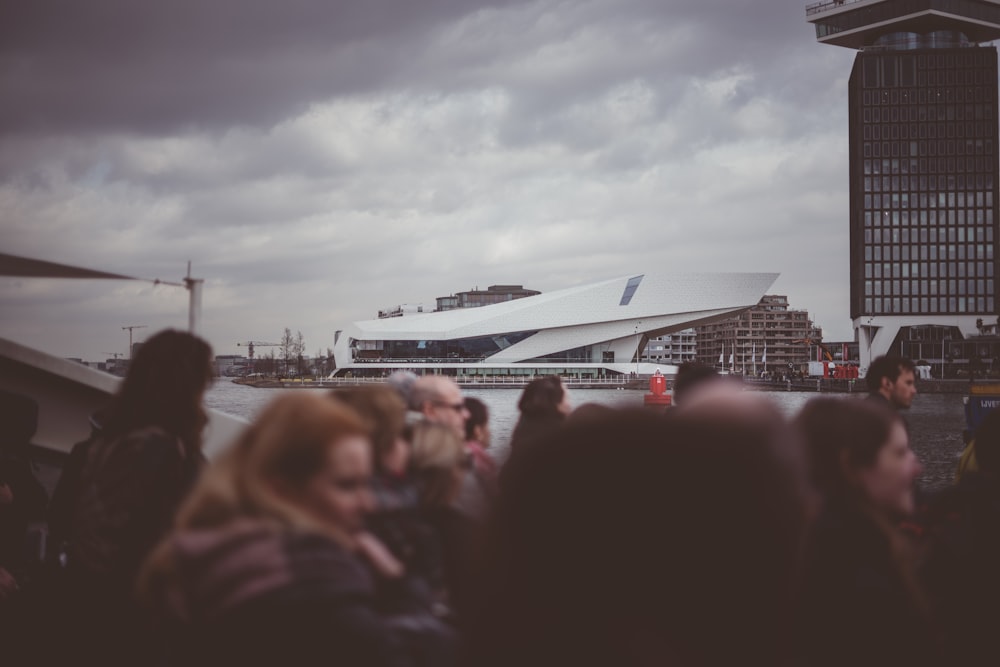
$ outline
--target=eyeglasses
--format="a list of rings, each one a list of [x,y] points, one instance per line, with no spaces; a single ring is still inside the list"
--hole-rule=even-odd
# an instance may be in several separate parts
[[[435,404],[455,410],[457,412],[461,412],[468,411],[463,401],[455,404],[449,403],[442,401],[435,401]]]

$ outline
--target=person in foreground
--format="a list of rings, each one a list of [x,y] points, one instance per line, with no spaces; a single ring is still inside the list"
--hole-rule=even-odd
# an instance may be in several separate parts
[[[206,342],[186,332],[165,330],[149,338],[137,352],[98,436],[87,446],[84,463],[69,503],[72,508],[69,524],[65,571],[42,630],[61,636],[61,642],[39,643],[40,651],[54,650],[60,665],[86,654],[88,659],[106,665],[140,665],[148,652],[146,628],[131,596],[136,575],[144,558],[169,529],[177,509],[197,478],[204,462],[201,446],[203,429],[208,419],[201,400],[212,379],[211,348]]]
[[[378,666],[420,664],[419,656],[410,655],[376,608],[375,588],[371,565],[383,556],[363,531],[364,516],[373,504],[368,487],[373,462],[365,427],[353,409],[322,396],[290,393],[273,401],[239,439],[211,465],[179,513],[175,529],[147,561],[139,580],[138,597],[156,613],[172,660],[183,665],[304,665],[333,664]]]
[[[809,401],[794,421],[806,443],[812,480],[822,495],[822,508],[809,533],[805,546],[803,582],[796,629],[799,663],[807,667],[906,665],[910,667],[941,664],[926,601],[917,581],[912,546],[897,526],[915,511],[914,483],[922,468],[910,447],[902,418],[884,405],[868,401],[822,398]]]
[[[948,656],[956,664],[971,666],[1000,665],[1000,648],[995,640],[995,633],[1000,624],[1000,484],[1000,410],[994,409],[985,418],[976,431],[974,440],[979,459],[978,470],[966,472],[955,484],[940,491],[929,499],[920,516],[925,551],[921,571]]]
[[[804,475],[796,460],[799,452],[781,415],[764,398],[732,392],[704,404],[694,402],[665,416],[642,410],[613,410],[578,420],[570,419],[508,461],[468,624],[468,647],[462,663],[481,667],[562,665],[681,666],[787,665],[787,640],[799,546],[807,515]]]

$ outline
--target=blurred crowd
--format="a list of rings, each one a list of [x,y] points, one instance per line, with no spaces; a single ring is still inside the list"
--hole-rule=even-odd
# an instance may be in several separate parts
[[[920,470],[904,416],[917,390],[912,362],[890,355],[871,364],[868,399],[817,397],[788,419],[763,395],[696,365],[682,366],[674,382],[674,405],[661,411],[572,404],[568,390],[555,375],[534,379],[523,391],[506,461],[492,458],[489,409],[446,376],[396,373],[385,384],[279,393],[220,455],[207,462],[200,447],[206,416],[202,398],[211,381],[211,351],[204,341],[185,333],[164,330],[141,347],[114,401],[91,419],[91,437],[73,447],[51,499],[34,475],[31,445],[38,405],[17,393],[3,392],[0,462],[0,652],[4,664],[203,665],[539,666],[544,665],[705,666],[1000,665],[992,631],[1000,625],[1000,412],[991,413],[974,434],[952,487],[930,495],[916,487]],[[30,527],[44,524],[44,540]]]

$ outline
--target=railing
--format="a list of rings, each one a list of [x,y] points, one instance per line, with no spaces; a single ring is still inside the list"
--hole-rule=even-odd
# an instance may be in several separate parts
[[[522,385],[534,380],[535,376],[523,375],[525,376],[462,376],[453,378],[459,385]],[[582,385],[597,385],[618,386],[627,385],[630,379],[626,376],[619,376],[611,378],[577,378],[564,376],[560,378],[565,386]]]
[[[827,0],[806,6],[806,15],[809,16],[829,10],[839,8],[848,5],[863,1],[861,0]]]
[[[527,375],[513,376],[448,376],[461,386],[522,386],[533,380],[536,376]],[[338,377],[334,378],[318,378],[301,382],[295,382],[289,379],[279,379],[274,381],[290,386],[334,386],[384,383],[387,378],[383,377]],[[637,381],[624,375],[608,378],[586,378],[562,377],[562,382],[567,386],[581,385],[624,386]]]

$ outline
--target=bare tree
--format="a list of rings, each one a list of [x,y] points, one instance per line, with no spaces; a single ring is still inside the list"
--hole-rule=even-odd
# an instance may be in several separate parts
[[[295,340],[293,348],[296,361],[296,366],[297,374],[301,376],[302,374],[302,366],[303,356],[305,352],[305,344],[303,335],[301,331],[298,331]]]
[[[287,377],[289,365],[289,360],[294,358],[295,350],[295,340],[293,337],[290,329],[286,327],[283,334],[280,345],[281,349],[284,369],[284,375]]]
[[[272,376],[276,374],[276,369],[275,356],[273,351],[270,351],[267,355],[259,358],[256,363],[256,370],[263,375],[268,376]]]

